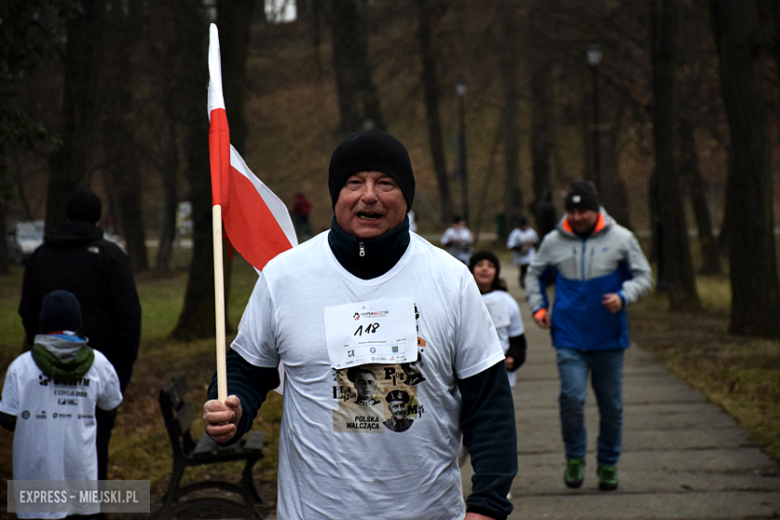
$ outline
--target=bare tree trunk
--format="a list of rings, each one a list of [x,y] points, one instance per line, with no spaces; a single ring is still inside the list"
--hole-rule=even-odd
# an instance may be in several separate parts
[[[46,214],[46,228],[50,229],[65,220],[65,206],[70,196],[80,189],[89,189],[94,152],[94,135],[97,111],[95,107],[98,93],[98,81],[103,72],[101,46],[105,23],[105,3],[98,0],[84,0],[82,14],[68,22],[62,109],[59,136],[62,144],[50,155],[50,177],[47,191]]]
[[[487,167],[483,176],[483,183],[479,194],[477,210],[472,229],[474,236],[479,236],[482,231],[485,219],[484,216],[485,212],[488,207],[488,195],[493,188],[493,181],[496,169],[495,165],[497,153],[502,140],[503,130],[501,126],[497,125],[495,134],[491,148]]]
[[[534,198],[535,202],[542,200],[544,192],[552,189],[550,170],[551,139],[552,133],[550,128],[553,124],[552,109],[552,92],[553,88],[552,71],[550,65],[541,61],[542,56],[535,53],[530,56],[533,62],[530,80],[531,84],[531,109],[532,113],[531,130],[531,142]]]
[[[163,189],[163,209],[161,217],[159,242],[157,255],[155,263],[155,273],[160,274],[169,271],[173,253],[173,245],[176,238],[176,216],[178,208],[178,197],[177,192],[179,164],[179,154],[177,144],[177,133],[175,121],[169,121],[167,125],[167,145],[164,150],[162,179]],[[170,107],[164,110],[167,114],[172,114],[174,110]]]
[[[604,206],[612,217],[621,225],[632,230],[628,196],[625,184],[618,170],[617,142],[620,136],[619,118],[611,130],[602,134],[602,158],[601,162],[603,190],[602,199]]]
[[[777,70],[780,71],[780,0],[771,0],[772,22],[772,26],[774,30],[771,43],[773,56]]]
[[[713,29],[720,59],[721,86],[730,128],[729,170],[726,193],[725,224],[727,230],[732,300],[730,333],[770,338],[780,338],[780,293],[773,226],[773,186],[769,160],[770,150],[768,142],[767,109],[761,82],[761,64],[757,9],[755,0],[710,0]]]
[[[313,0],[295,0],[296,12],[296,19],[299,21],[308,21],[313,13]]]
[[[8,260],[8,249],[7,242],[4,236],[0,243],[0,275],[6,275],[9,273]],[[3,152],[2,147],[0,147],[0,190],[5,191],[11,191],[6,189],[8,172],[6,156]],[[6,217],[6,198],[0,194],[0,230],[4,235],[7,228]]]
[[[653,127],[659,199],[660,221],[663,232],[661,239],[663,248],[660,260],[666,267],[670,305],[672,310],[697,309],[700,305],[695,283],[695,277],[690,253],[685,214],[675,156],[676,66],[675,48],[679,14],[676,0],[657,0],[654,15],[653,62],[654,122]]]
[[[297,20],[306,24],[310,33],[313,50],[314,64],[319,78],[324,74],[320,53],[321,43],[321,32],[322,4],[324,0],[295,0],[297,13]]]
[[[418,8],[419,18],[418,36],[422,66],[422,79],[430,146],[438,188],[442,218],[446,222],[451,222],[453,217],[453,204],[444,152],[439,104],[440,98],[440,92],[438,78],[436,71],[436,62],[432,46],[432,22],[434,5],[432,6],[430,0],[417,0],[416,4]]]
[[[380,102],[373,80],[368,58],[368,39],[363,27],[363,18],[360,12],[359,0],[331,0],[330,18],[332,34],[333,62],[337,89],[342,133],[347,134],[360,130],[368,126],[384,129],[385,125],[381,113]]]
[[[225,95],[226,110],[230,127],[230,142],[237,151],[243,155],[248,131],[247,127],[245,109],[246,81],[246,67],[254,0],[220,0],[218,7],[218,18],[222,29],[220,39],[223,87]],[[226,317],[232,289],[232,266],[230,244],[224,246],[224,296]],[[226,318],[226,331],[232,331],[233,327]]]
[[[215,322],[214,274],[212,234],[210,178],[208,167],[208,149],[202,144],[208,140],[208,128],[207,121],[194,121],[187,138],[188,176],[190,183],[190,199],[192,203],[193,237],[193,252],[183,309],[176,327],[172,332],[172,338],[183,341],[215,336]]]
[[[140,15],[141,6],[138,0],[123,1],[113,0],[107,15],[107,29],[105,48],[112,59],[105,62],[103,84],[108,93],[102,106],[102,136],[106,175],[112,179],[108,184],[113,188],[121,230],[126,242],[127,251],[135,273],[148,270],[148,263],[141,197],[141,176],[133,115],[135,110],[132,83],[134,65],[132,59],[141,30]]]
[[[324,74],[324,69],[321,56],[322,30],[323,6],[324,0],[312,0],[312,6],[313,10],[311,20],[312,43],[314,51],[315,65],[317,73],[317,77],[321,79]]]
[[[680,165],[682,177],[689,191],[696,221],[702,258],[701,274],[718,275],[722,273],[718,249],[712,227],[711,215],[706,197],[705,184],[699,166],[698,157],[694,135],[694,124],[683,112],[678,115],[678,123],[680,150]]]
[[[602,204],[613,218],[621,225],[630,229],[632,228],[630,218],[629,204],[625,184],[620,176],[618,169],[617,143],[621,134],[620,129],[627,103],[626,96],[620,96],[614,118],[614,123],[609,126],[609,130],[599,132],[601,192],[601,198]]]
[[[222,63],[223,89],[230,130],[230,142],[240,154],[244,155],[247,132],[247,127],[245,111],[246,77],[246,65],[254,0],[219,0],[218,7],[218,25],[220,29],[220,44]]]
[[[500,66],[504,89],[503,126],[504,132],[505,170],[504,211],[505,218],[504,236],[499,236],[499,240],[505,241],[510,230],[520,215],[524,213],[522,190],[519,183],[520,177],[519,140],[518,120],[519,100],[519,88],[517,78],[518,61],[517,40],[519,25],[517,21],[517,0],[500,0],[498,6],[498,15],[502,30],[502,40],[500,62]]]
[[[651,248],[649,258],[650,262],[657,262],[657,271],[656,290],[666,290],[667,287],[663,262],[661,260],[662,241],[661,240],[660,209],[657,168],[655,166],[648,180],[648,204],[650,216],[651,236]]]
[[[170,270],[177,230],[178,188],[181,165],[178,128],[189,117],[195,117],[185,112],[195,104],[185,97],[194,93],[190,85],[182,84],[190,77],[190,66],[198,67],[202,64],[187,63],[187,58],[192,59],[198,55],[192,50],[191,29],[181,30],[180,23],[193,12],[197,12],[198,0],[177,0],[149,4],[146,23],[149,34],[158,35],[155,39],[149,38],[145,40],[150,47],[148,51],[155,76],[159,78],[160,86],[157,90],[160,94],[159,104],[162,109],[157,139],[160,160],[157,164],[163,189],[163,202],[160,220],[158,249],[154,269],[158,275]]]
[[[19,158],[19,151],[15,150],[12,154],[14,167],[14,172],[13,179],[16,189],[15,191],[23,209],[24,220],[33,220],[33,212],[28,198],[24,189],[24,180],[21,162]],[[11,157],[6,149],[6,158]]]
[[[186,170],[190,185],[190,200],[192,204],[193,236],[192,259],[182,313],[171,337],[178,340],[187,341],[215,336],[215,303],[211,209],[212,205],[208,150],[208,121],[204,113],[204,90],[202,86],[207,84],[207,51],[205,21],[198,6],[193,6],[189,11],[182,11],[182,27],[187,27],[187,34],[190,41],[188,53],[180,58],[191,64],[188,76],[182,79],[182,95],[187,104],[185,111],[190,117],[185,123],[187,134],[185,138]]]
[[[549,61],[549,55],[542,50],[542,45],[537,45],[527,55],[529,60],[531,103],[531,152],[533,179],[534,209],[544,198],[546,193],[552,190],[550,168],[554,119],[552,107],[554,94],[553,85],[552,65]],[[546,2],[542,0],[533,0],[531,4],[531,9],[529,15],[530,35],[536,41],[547,36],[544,30],[548,25],[542,23]]]

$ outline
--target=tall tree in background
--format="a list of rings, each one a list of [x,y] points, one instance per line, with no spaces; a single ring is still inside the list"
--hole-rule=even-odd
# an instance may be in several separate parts
[[[0,5],[0,20],[13,22],[3,23],[0,32],[0,231],[6,231],[6,201],[10,199],[12,190],[8,175],[6,151],[8,146],[20,144],[29,147],[33,142],[47,138],[47,133],[42,124],[34,120],[22,107],[15,91],[17,79],[49,60],[53,56],[57,38],[55,28],[65,19],[76,14],[78,7],[76,0],[4,0]],[[8,256],[6,240],[0,241],[0,274],[8,274]],[[24,202],[24,193],[20,192],[20,197]]]
[[[142,0],[109,0],[106,5],[110,7],[106,12],[106,31],[104,49],[111,58],[105,61],[101,85],[103,91],[101,107],[101,130],[103,161],[110,201],[109,207],[118,223],[126,242],[128,255],[135,272],[147,271],[148,263],[141,196],[141,181],[139,151],[136,135],[138,122],[134,117],[136,106],[134,97],[135,55],[142,29]]]
[[[65,220],[66,201],[76,190],[89,188],[95,153],[94,139],[97,114],[95,106],[98,95],[99,79],[103,73],[102,46],[106,12],[104,0],[82,0],[82,15],[73,18],[67,25],[67,40],[65,54],[65,73],[63,84],[61,119],[59,134],[61,143],[50,156],[50,177],[47,191],[46,214],[46,224],[47,230]]]
[[[726,192],[725,222],[728,245],[732,299],[730,333],[780,339],[780,281],[778,277],[772,201],[773,185],[770,168],[767,120],[767,109],[761,82],[761,58],[756,0],[710,0],[711,19],[720,61],[721,86],[730,128],[729,168]]]
[[[159,105],[159,124],[149,128],[151,141],[143,144],[150,152],[147,157],[160,175],[162,187],[162,206],[159,221],[159,238],[154,270],[159,274],[169,272],[177,232],[176,225],[178,202],[178,182],[182,161],[180,157],[179,142],[180,128],[187,117],[184,110],[188,105],[185,95],[188,87],[182,84],[183,78],[189,78],[191,68],[200,65],[186,62],[185,56],[192,58],[192,43],[187,37],[189,33],[180,26],[183,13],[194,8],[192,0],[177,0],[162,2],[153,2],[148,5],[146,24],[149,37],[143,39],[148,48],[148,73],[154,82],[151,90],[156,94]]]
[[[709,95],[708,86],[714,84],[717,89],[716,67],[714,61],[717,57],[712,40],[711,29],[703,24],[689,24],[684,32],[680,34],[679,54],[679,100],[677,122],[679,141],[680,174],[690,198],[698,233],[698,240],[701,253],[701,262],[700,273],[710,275],[722,274],[720,255],[712,223],[710,204],[707,198],[707,183],[700,165],[696,134],[699,128],[715,128],[718,121],[707,114],[716,96]],[[694,2],[686,6],[682,5],[682,19],[686,20],[699,19],[707,15],[705,6]]]
[[[245,109],[246,87],[246,65],[249,47],[250,33],[254,0],[219,0],[217,7],[218,18],[217,23],[220,30],[220,44],[222,61],[223,81],[223,89],[226,106],[226,112],[229,118],[231,143],[240,154],[244,155],[246,138],[248,133]]]
[[[528,17],[529,31],[529,51],[526,55],[528,59],[531,97],[531,155],[533,178],[534,207],[544,199],[546,193],[552,190],[550,171],[550,156],[552,148],[551,142],[553,133],[552,127],[554,123],[553,112],[553,67],[550,61],[550,56],[541,47],[548,43],[547,7],[550,2],[543,0],[532,0]]]
[[[322,77],[324,72],[320,52],[322,35],[321,22],[322,18],[323,4],[326,0],[295,0],[296,8],[296,20],[306,24],[311,36],[311,41],[313,48],[313,55],[317,77]]]
[[[622,124],[627,105],[627,95],[616,93],[614,102],[615,106],[612,124],[604,125],[606,127],[599,131],[599,142],[601,154],[600,167],[600,173],[602,188],[601,198],[602,204],[616,221],[625,227],[632,229],[629,207],[627,190],[624,182],[620,175],[619,164],[618,142],[622,134]]]
[[[664,263],[671,310],[698,309],[700,305],[695,283],[695,276],[689,246],[686,221],[680,183],[675,156],[676,114],[676,88],[675,84],[676,70],[676,38],[679,20],[679,11],[676,0],[656,0],[653,15],[653,69],[654,117],[653,131],[656,162],[654,171],[657,178],[660,223],[662,228],[662,257],[658,260]]]
[[[701,273],[712,275],[722,274],[719,253],[714,233],[712,227],[712,221],[709,207],[706,197],[706,184],[700,169],[695,139],[695,122],[687,112],[680,110],[678,114],[677,123],[680,151],[680,165],[681,175],[689,192],[696,222],[702,259]]]
[[[504,207],[505,223],[504,230],[506,235],[514,225],[518,216],[525,213],[520,181],[519,132],[518,126],[519,94],[519,89],[517,77],[518,69],[518,44],[517,40],[519,32],[517,0],[499,0],[498,7],[498,15],[502,31],[502,40],[500,60],[501,75],[504,88],[504,98],[502,118],[504,132],[505,178]],[[500,240],[506,240],[506,236],[501,236]]]
[[[427,125],[432,159],[439,192],[442,220],[448,223],[452,221],[453,215],[453,205],[444,151],[439,103],[440,99],[439,81],[436,69],[436,59],[432,44],[432,30],[433,20],[444,7],[438,0],[417,0],[415,3],[418,9],[419,23],[417,35],[419,43],[422,66],[422,79]]]
[[[380,102],[373,78],[368,56],[368,36],[363,26],[363,17],[361,13],[362,0],[330,0],[330,20],[332,36],[333,63],[336,81],[340,118],[340,130],[345,134],[361,130],[369,124],[377,128],[384,129],[385,125],[381,113]]]
[[[187,36],[189,43],[187,53],[179,57],[191,65],[186,76],[181,78],[185,112],[189,117],[184,126],[185,132],[184,145],[187,164],[186,171],[190,186],[190,199],[192,206],[193,234],[193,251],[183,308],[177,324],[171,335],[175,339],[184,341],[215,336],[215,300],[212,231],[212,211],[211,182],[209,168],[208,134],[209,126],[206,111],[206,86],[208,82],[207,55],[208,49],[208,30],[201,2],[191,0],[191,7],[181,11],[180,28]]]
[[[254,0],[220,0],[217,6],[218,20],[218,27],[222,29],[220,33],[220,48],[222,64],[222,78],[226,112],[229,118],[231,143],[242,156],[245,151],[245,145],[248,132],[245,109],[245,99],[247,91],[246,80],[246,71]],[[223,248],[224,260],[224,293],[226,324],[226,331],[232,331],[233,327],[227,320],[227,306],[230,300],[233,262],[229,260],[232,255],[229,243]]]

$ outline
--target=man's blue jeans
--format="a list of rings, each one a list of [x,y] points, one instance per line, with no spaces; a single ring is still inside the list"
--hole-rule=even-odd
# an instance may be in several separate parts
[[[587,437],[584,418],[584,407],[587,391],[588,373],[591,372],[591,382],[598,404],[600,416],[600,430],[598,440],[598,466],[617,464],[621,451],[622,407],[622,374],[624,349],[587,351],[559,348],[556,353],[561,384],[559,400],[562,432],[567,460],[572,458],[585,457],[587,449]]]

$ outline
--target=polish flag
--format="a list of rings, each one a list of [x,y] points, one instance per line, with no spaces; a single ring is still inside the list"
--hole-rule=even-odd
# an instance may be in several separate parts
[[[225,231],[230,242],[241,255],[259,271],[276,255],[297,245],[297,237],[286,206],[268,187],[253,174],[239,154],[230,143],[229,132],[222,87],[220,50],[217,27],[212,23],[210,27],[209,64],[210,79],[208,95],[208,108],[210,120],[209,143],[213,206],[220,205]]]

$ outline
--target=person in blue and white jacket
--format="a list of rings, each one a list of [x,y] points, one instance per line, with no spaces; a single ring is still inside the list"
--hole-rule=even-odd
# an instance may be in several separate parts
[[[553,347],[557,348],[557,360],[561,385],[559,401],[562,432],[567,462],[564,480],[568,488],[580,488],[584,479],[585,456],[587,447],[584,420],[584,406],[589,371],[598,403],[600,416],[597,463],[598,467],[599,489],[606,491],[618,489],[617,466],[621,448],[622,412],[622,372],[624,351],[629,347],[626,308],[648,293],[652,284],[652,274],[648,262],[632,232],[616,223],[599,204],[599,194],[592,182],[579,180],[573,182],[565,201],[567,214],[553,231],[546,236],[527,274],[526,289],[534,320],[542,329],[551,329]],[[555,299],[550,312],[546,287],[555,281]]]

